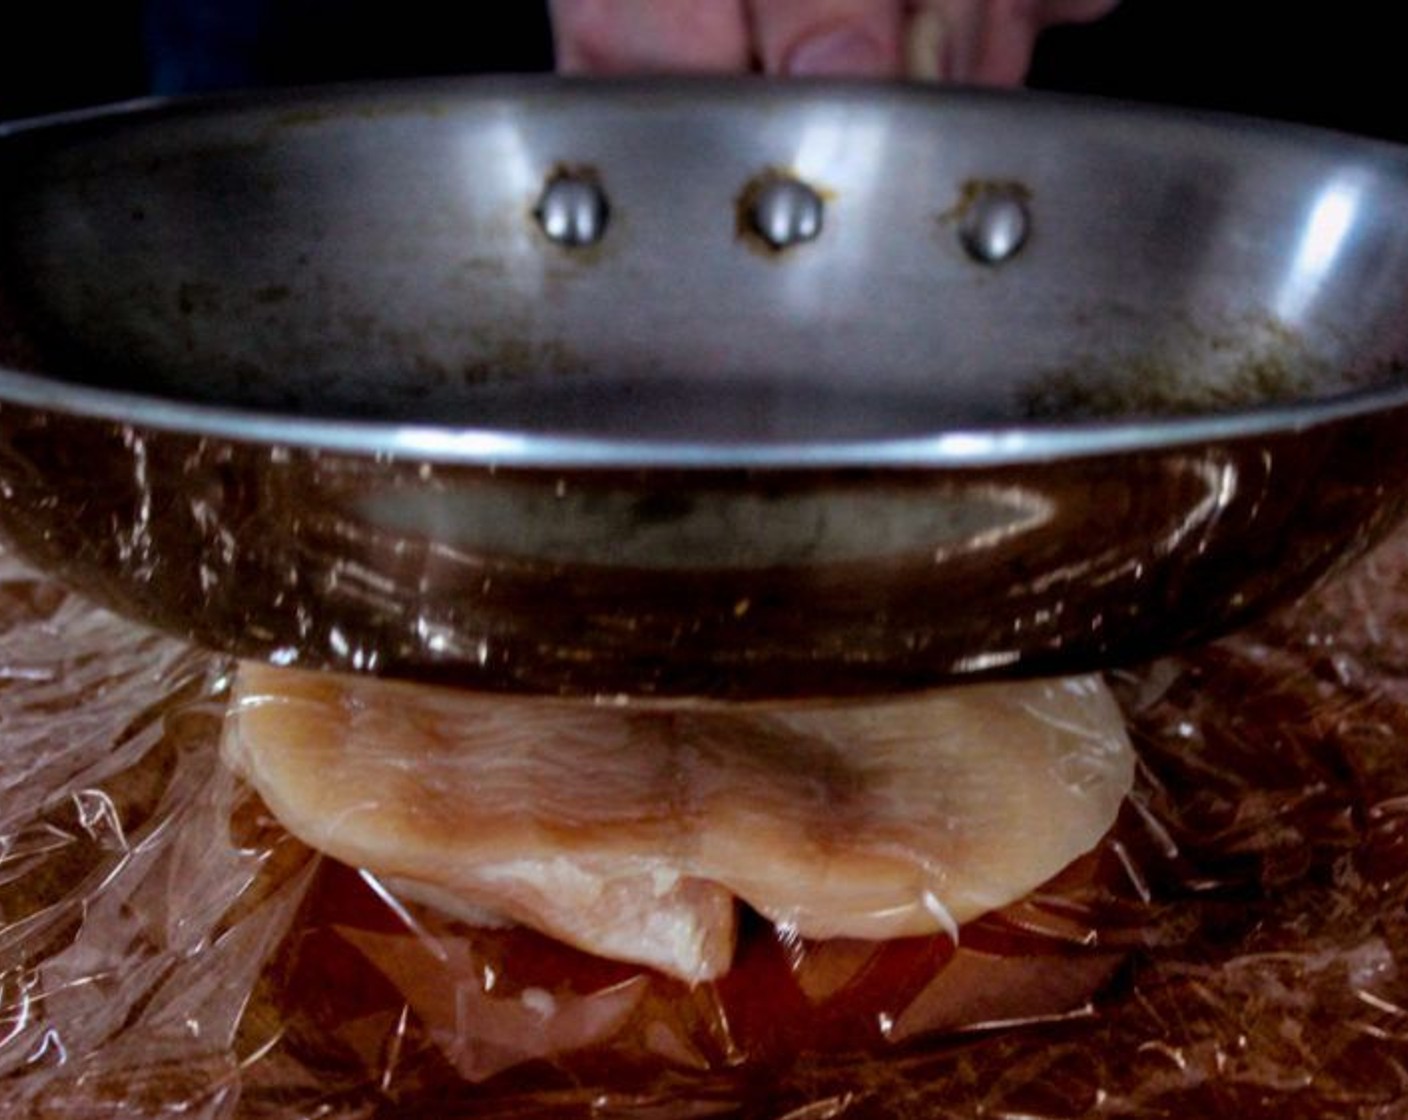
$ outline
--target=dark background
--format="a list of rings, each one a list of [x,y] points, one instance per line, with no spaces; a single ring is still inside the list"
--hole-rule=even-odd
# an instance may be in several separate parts
[[[552,66],[544,7],[534,0],[430,2],[424,0],[91,0],[6,0],[0,20],[0,118],[126,98],[151,92],[484,70],[534,70]],[[1215,108],[1321,124],[1408,141],[1404,52],[1396,28],[1399,5],[1367,0],[1312,5],[1258,0],[1125,0],[1120,9],[1099,24],[1050,31],[1039,49],[1031,80],[1035,86]]]

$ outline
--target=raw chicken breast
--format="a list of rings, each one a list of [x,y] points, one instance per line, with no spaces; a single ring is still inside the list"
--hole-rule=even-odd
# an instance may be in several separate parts
[[[391,881],[396,891],[476,921],[488,911],[602,956],[641,963],[694,983],[726,972],[735,946],[737,898],[803,937],[891,938],[945,931],[956,937],[958,923],[1021,897],[1096,844],[1112,823],[1132,781],[1133,757],[1114,701],[1097,678],[971,686],[921,697],[876,702],[728,708],[609,708],[546,700],[523,700],[246,664],[241,667],[225,741],[226,753],[288,828],[311,846]]]

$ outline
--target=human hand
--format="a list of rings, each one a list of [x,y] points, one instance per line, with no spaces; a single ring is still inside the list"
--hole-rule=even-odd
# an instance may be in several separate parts
[[[695,72],[760,70],[768,74],[907,77],[990,85],[1015,85],[1024,78],[1037,34],[1050,24],[1093,19],[1111,10],[1118,0],[550,0],[559,69],[568,73]]]

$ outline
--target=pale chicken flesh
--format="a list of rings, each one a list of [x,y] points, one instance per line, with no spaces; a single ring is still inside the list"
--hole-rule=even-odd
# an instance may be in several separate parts
[[[1095,845],[1112,824],[1133,777],[1133,758],[1118,707],[1097,678],[970,686],[911,699],[770,707],[616,708],[537,699],[521,700],[248,664],[241,666],[225,739],[226,754],[290,831],[310,845],[377,876],[397,893],[479,922],[490,916],[526,924],[597,955],[644,964],[694,983],[728,970],[737,934],[737,899],[802,937],[878,939],[956,931],[960,923],[1022,897]]]

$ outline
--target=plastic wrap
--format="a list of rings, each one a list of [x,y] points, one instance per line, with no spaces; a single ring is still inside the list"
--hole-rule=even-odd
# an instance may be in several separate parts
[[[596,960],[519,928],[475,930],[398,897],[376,878],[315,856],[287,835],[218,759],[230,665],[96,612],[14,564],[0,571],[0,1098],[6,1117],[709,1116],[854,1117],[1408,1116],[1408,622],[1408,538],[1400,537],[1314,598],[1248,633],[1113,679],[1141,758],[1134,794],[1099,849],[1018,904],[964,926],[958,950],[943,936],[887,943],[798,941],[755,921],[744,932],[736,966],[722,981],[691,988],[635,967]]]

